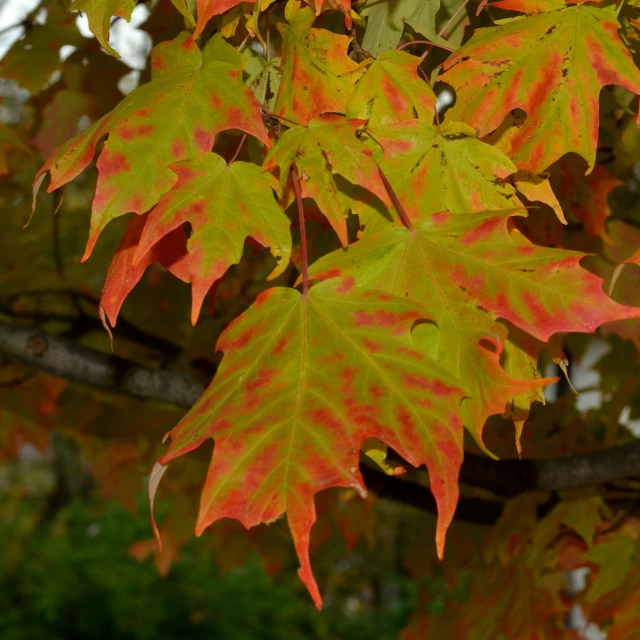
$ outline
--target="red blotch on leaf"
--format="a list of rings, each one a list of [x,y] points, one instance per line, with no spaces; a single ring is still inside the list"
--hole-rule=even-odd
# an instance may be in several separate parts
[[[382,347],[377,343],[367,338],[363,338],[363,343],[367,349],[373,353],[379,353],[382,349]]]
[[[284,337],[280,339],[273,352],[275,356],[281,355],[282,353],[286,348],[290,341],[290,337],[288,336],[284,336]]]
[[[477,226],[471,229],[464,234],[462,238],[462,243],[465,245],[470,245],[478,243],[484,240],[489,236],[504,223],[504,218],[500,217],[488,218],[483,221]]]
[[[355,283],[353,279],[347,278],[340,283],[336,289],[336,292],[340,294],[347,294],[351,292],[355,287]]]
[[[184,158],[186,150],[183,141],[175,141],[171,146],[171,152],[174,158],[179,159]]]
[[[105,148],[100,156],[98,160],[97,166],[99,170],[101,180],[103,181],[115,175],[125,172],[130,171],[131,167],[129,162],[125,155],[119,152],[113,152],[107,148]]]
[[[204,153],[206,153],[210,151],[213,145],[212,136],[201,128],[196,126],[194,133],[194,138],[200,150]]]

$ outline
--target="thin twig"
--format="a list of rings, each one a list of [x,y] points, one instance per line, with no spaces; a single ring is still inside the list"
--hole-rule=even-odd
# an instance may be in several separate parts
[[[360,55],[364,59],[373,58],[372,54],[362,48],[356,37],[356,31],[355,27],[352,27],[350,33],[352,40],[351,44],[352,48],[352,54],[356,55]]]
[[[242,52],[246,46],[247,41],[250,39],[251,35],[252,34],[248,33],[247,34],[243,40],[237,48],[238,52]]]
[[[450,52],[454,52],[454,48],[444,45],[425,40],[415,40],[403,44],[397,47],[397,51],[402,50],[407,47],[418,44],[423,44],[443,49]]]
[[[14,29],[21,27],[25,27],[25,23],[23,20],[22,22],[15,24],[9,26],[2,29],[0,29],[0,36],[2,36],[6,33]]]
[[[231,165],[237,158],[240,152],[247,137],[247,134],[243,134],[243,135],[237,148],[233,156],[229,162],[228,161],[227,166]]]
[[[470,0],[464,0],[461,6],[453,13],[451,17],[438,33],[438,36],[443,37],[449,27],[455,20],[458,16],[466,7]]]
[[[308,292],[308,266],[307,243],[305,221],[304,211],[300,186],[295,165],[292,165],[291,174],[297,205],[299,217],[299,221],[301,244],[302,271],[303,283],[303,296],[306,296]]]
[[[278,115],[273,113],[267,109],[264,105],[258,103],[260,110],[269,118],[273,118],[277,120],[282,121],[289,123],[294,126],[300,126],[299,123],[292,120],[283,116]]]

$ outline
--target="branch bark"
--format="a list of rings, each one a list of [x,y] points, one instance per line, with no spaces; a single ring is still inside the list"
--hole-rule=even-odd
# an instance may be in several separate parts
[[[44,372],[76,382],[145,399],[150,399],[186,408],[192,406],[206,387],[187,373],[177,373],[143,367],[124,359],[88,348],[66,338],[49,334],[37,329],[23,327],[0,321],[0,353],[10,359],[33,367]]]
[[[187,408],[192,406],[205,389],[205,385],[188,374],[149,369],[113,355],[106,354],[80,345],[66,338],[45,333],[37,329],[23,327],[0,321],[0,353],[9,359],[66,379],[99,388]],[[640,475],[640,439],[628,444],[589,454],[550,459],[539,459],[495,461],[485,457],[467,453],[460,474],[460,483],[490,491],[502,498],[512,498],[525,492],[538,491],[555,491],[592,486],[622,480]],[[378,495],[428,511],[435,511],[435,504],[429,488],[397,477],[389,476],[375,469],[362,465],[361,470],[367,486]],[[467,498],[461,498],[456,515],[461,519],[482,524],[494,522],[502,511],[502,502]]]

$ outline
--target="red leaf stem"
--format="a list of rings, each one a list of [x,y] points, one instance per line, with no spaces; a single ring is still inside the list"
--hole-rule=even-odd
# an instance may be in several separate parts
[[[302,200],[301,190],[298,177],[296,171],[295,165],[292,165],[291,171],[291,175],[294,188],[295,194],[299,217],[299,222],[301,243],[303,287],[303,296],[306,296],[308,292],[308,266],[307,243],[305,223],[304,210]]]
[[[403,207],[388,180],[380,168],[379,169],[380,177],[398,213],[400,218],[407,229],[411,230],[415,229],[406,213]]]
[[[397,47],[396,50],[399,51],[404,49],[410,46],[418,44],[423,44],[443,49],[450,52],[454,51],[454,47],[449,47],[445,45],[425,40],[414,40],[403,44]]]

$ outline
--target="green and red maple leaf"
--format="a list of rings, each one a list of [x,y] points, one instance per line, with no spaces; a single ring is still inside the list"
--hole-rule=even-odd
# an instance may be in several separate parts
[[[308,553],[310,530],[315,520],[314,493],[336,485],[366,491],[358,467],[360,446],[365,439],[374,436],[394,448],[413,465],[427,464],[440,516],[436,541],[439,553],[443,554],[445,533],[457,504],[457,477],[462,458],[462,425],[457,408],[464,394],[454,378],[418,349],[410,338],[412,325],[425,316],[415,304],[383,293],[357,290],[352,279],[335,279],[312,288],[306,297],[292,289],[274,288],[260,295],[253,306],[226,329],[216,346],[226,354],[216,379],[183,421],[171,433],[171,446],[159,463],[163,465],[214,437],[216,448],[204,490],[197,527],[198,532],[222,517],[235,517],[248,527],[273,521],[286,511],[301,566],[301,576],[319,607],[321,599],[311,571]]]
[[[447,115],[450,119],[463,121],[478,129],[480,137],[497,129],[510,112],[516,109],[523,109],[528,117],[512,137],[513,161],[520,168],[539,174],[568,152],[580,154],[592,168],[595,162],[599,117],[599,92],[604,85],[616,85],[640,95],[640,72],[618,34],[619,23],[610,11],[587,5],[577,5],[502,21],[496,26],[477,30],[469,41],[444,62],[444,73],[439,79],[450,84],[457,93],[456,103]],[[524,11],[530,3],[519,0],[510,0],[501,4],[506,8]],[[559,3],[543,2],[556,8]]]
[[[328,112],[344,113],[355,84],[364,71],[346,54],[352,38],[323,29],[311,28],[316,16],[312,9],[298,0],[288,2],[285,12],[287,23],[278,22],[278,29],[282,38],[282,79],[274,109],[275,114],[289,121],[305,125],[315,117]]]
[[[269,141],[262,120],[258,104],[249,88],[242,83],[242,72],[246,59],[220,37],[213,37],[202,52],[191,35],[184,33],[174,40],[158,45],[152,53],[152,80],[126,96],[116,108],[87,129],[84,133],[65,144],[47,161],[40,173],[49,172],[51,177],[49,192],[65,185],[89,165],[101,140],[108,135],[97,161],[98,181],[92,209],[91,232],[84,259],[89,257],[99,234],[109,221],[128,212],[143,213],[152,208],[177,180],[176,174],[170,169],[170,165],[187,158],[204,156],[211,151],[217,132],[235,128],[254,136],[268,145]]]
[[[570,331],[590,332],[622,314],[637,315],[638,309],[621,307],[605,295],[601,279],[578,266],[584,254],[534,246],[517,232],[509,232],[508,223],[513,211],[471,214],[438,213],[423,217],[413,229],[394,226],[366,236],[346,250],[327,255],[311,266],[310,275],[319,279],[341,276],[354,277],[360,286],[389,292],[421,304],[438,325],[439,332],[428,337],[426,347],[432,358],[467,383],[468,396],[462,406],[465,424],[482,446],[482,429],[488,416],[502,411],[515,396],[541,386],[545,382],[538,379],[516,380],[500,366],[500,356],[505,347],[506,329],[495,320],[503,318],[544,344],[554,333]]]

